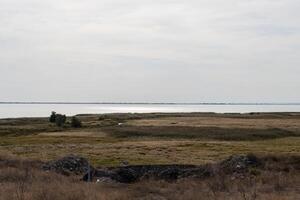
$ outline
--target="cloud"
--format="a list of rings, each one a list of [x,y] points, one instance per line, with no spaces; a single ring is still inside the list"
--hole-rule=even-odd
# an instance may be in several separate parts
[[[299,101],[300,97],[295,91],[300,89],[300,79],[295,75],[299,73],[300,27],[300,3],[296,0],[190,0],[186,1],[172,0],[151,1],[147,0],[104,0],[70,1],[46,0],[42,1],[32,0],[21,1],[15,0],[1,0],[0,5],[0,89],[4,92],[0,99],[4,101],[27,100],[118,101],[285,101]]]

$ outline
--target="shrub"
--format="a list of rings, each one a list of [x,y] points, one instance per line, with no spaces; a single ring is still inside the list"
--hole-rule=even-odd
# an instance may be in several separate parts
[[[59,127],[63,126],[66,121],[66,115],[58,114],[56,114],[55,117],[55,122],[58,127]]]
[[[71,126],[75,128],[78,128],[82,126],[81,121],[76,117],[72,117],[71,122]]]
[[[100,120],[98,121],[104,120],[108,118],[106,115],[103,115],[99,116],[98,120]]]
[[[55,123],[56,121],[56,112],[52,111],[51,115],[50,116],[49,120],[51,123]]]

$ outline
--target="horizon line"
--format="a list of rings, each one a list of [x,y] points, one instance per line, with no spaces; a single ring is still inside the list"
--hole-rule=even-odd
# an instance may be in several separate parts
[[[184,102],[134,102],[79,102],[69,102],[61,101],[63,102],[55,101],[0,101],[0,104],[97,104],[101,105],[110,104],[121,104],[128,105],[132,104],[147,105],[175,105],[300,105],[300,102],[257,102],[253,103],[247,102],[190,102],[192,103]]]

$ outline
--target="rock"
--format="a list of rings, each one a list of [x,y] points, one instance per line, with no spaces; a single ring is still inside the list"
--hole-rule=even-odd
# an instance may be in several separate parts
[[[51,161],[43,165],[42,168],[47,171],[54,171],[61,174],[68,175],[73,174],[80,175],[88,172],[89,166],[91,171],[94,171],[94,169],[91,165],[90,167],[88,160],[82,157],[77,156],[73,155],[69,155],[58,160]]]
[[[108,178],[114,181],[121,183],[130,183],[146,179],[156,179],[170,181],[175,181],[180,178],[193,177],[202,178],[207,177],[211,175],[211,170],[209,166],[204,166],[182,165],[142,165],[138,166],[131,166],[117,167],[106,169],[96,169],[92,176],[97,179],[102,180],[102,178]],[[87,173],[82,180],[86,181]]]
[[[180,175],[184,172],[183,171],[177,168],[170,168],[172,169],[168,169],[164,170],[158,174],[158,178],[165,180],[171,181],[173,180],[177,180],[179,176]]]
[[[260,173],[260,170],[274,170],[279,171],[296,170],[300,169],[300,157],[287,157],[257,157],[253,155],[234,155],[220,162],[195,166],[197,165],[128,165],[124,162],[124,166],[105,168],[96,169],[91,166],[90,177],[91,181],[99,183],[130,183],[142,180],[152,179],[170,181],[174,181],[185,178],[197,178],[202,179],[215,176],[226,176],[233,180],[240,179],[244,179],[250,176],[255,176]],[[60,159],[49,162],[43,165],[43,169],[49,171],[54,171],[61,174],[67,175],[80,174],[84,174],[82,181],[89,181],[89,174],[87,173],[89,165],[88,161],[84,158],[72,155]],[[8,162],[0,159],[0,165],[1,161]]]
[[[256,156],[250,155],[245,156],[241,155],[232,156],[219,163],[208,165],[202,165],[198,166],[192,165],[147,165],[127,166],[127,162],[122,165],[124,166],[98,169],[94,169],[85,158],[73,155],[69,155],[58,160],[51,161],[43,165],[43,169],[49,171],[54,171],[61,174],[68,175],[76,174],[77,175],[84,175],[82,179],[84,181],[88,181],[109,182],[130,183],[145,179],[154,179],[170,181],[175,181],[182,178],[204,178],[215,175],[217,173],[222,173],[229,174],[235,177],[240,177],[252,167],[260,166],[261,162]],[[90,175],[88,171],[90,165]],[[213,170],[217,168],[217,172]]]
[[[242,173],[247,172],[250,167],[256,167],[260,165],[261,163],[257,157],[253,155],[245,155],[247,156],[239,155],[234,155],[236,156],[232,156],[225,160],[220,163],[220,168],[226,173]]]
[[[121,183],[131,183],[136,181],[140,176],[140,174],[136,173],[138,172],[133,169],[127,168],[121,168],[117,169],[114,173],[112,177],[112,179],[117,181]]]

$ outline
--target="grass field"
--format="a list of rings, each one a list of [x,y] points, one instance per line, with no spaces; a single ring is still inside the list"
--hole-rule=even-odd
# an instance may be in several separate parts
[[[253,200],[257,199],[278,200],[300,199],[299,165],[300,147],[300,113],[260,113],[238,114],[190,113],[181,113],[171,114],[154,113],[150,114],[117,114],[95,115],[80,115],[76,116],[82,121],[82,128],[71,128],[69,117],[64,127],[58,127],[45,118],[0,119],[0,200],[63,199],[92,199],[227,199],[236,199]],[[41,170],[41,164],[46,161],[60,158],[66,155],[73,154],[85,157],[96,167],[119,166],[121,162],[126,161],[131,165],[178,164],[189,164],[198,165],[217,162],[232,155],[252,153],[259,156],[266,156],[273,163],[271,168],[264,166],[264,170],[253,169],[254,174],[246,177],[236,178],[222,174],[204,180],[194,179],[185,179],[170,183],[170,182],[150,180],[131,184],[107,183],[86,183],[79,181],[81,177],[74,176],[68,177],[54,173]],[[290,164],[297,166],[292,169]]]
[[[69,154],[78,154],[88,158],[95,166],[112,166],[119,165],[121,161],[127,161],[131,164],[200,164],[219,160],[233,154],[244,154],[248,153],[286,155],[300,155],[300,113],[267,113],[233,114],[193,113],[188,114],[179,113],[175,114],[119,114],[97,115],[79,115],[84,127],[78,129],[72,128],[68,123],[63,127],[59,128],[49,122],[47,118],[0,119],[0,153],[29,158],[35,158],[43,160],[49,160]]]

